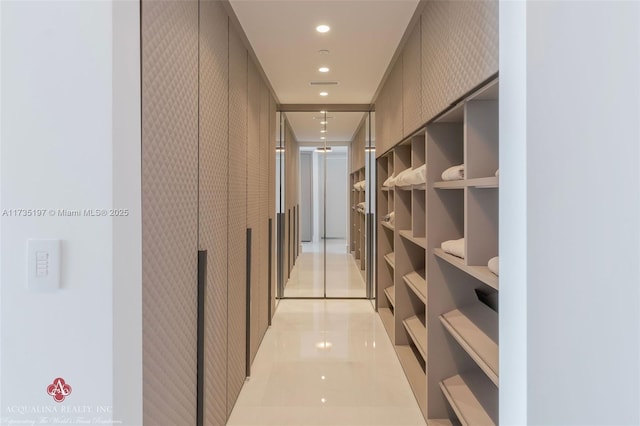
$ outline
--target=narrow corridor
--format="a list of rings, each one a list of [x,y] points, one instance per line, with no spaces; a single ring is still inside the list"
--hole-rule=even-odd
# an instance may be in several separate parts
[[[425,425],[424,420],[383,326],[368,300],[293,300],[289,299],[280,302],[271,327],[267,332],[253,364],[251,377],[245,384],[227,425]]]

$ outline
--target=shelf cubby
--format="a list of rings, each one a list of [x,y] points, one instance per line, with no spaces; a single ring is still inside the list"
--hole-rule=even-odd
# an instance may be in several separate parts
[[[423,269],[418,271],[413,271],[403,276],[403,279],[406,284],[422,302],[426,304],[427,292],[427,285],[425,277],[425,270]]]
[[[384,292],[386,296],[392,307],[395,307],[395,286],[390,286],[386,288],[385,288]]]
[[[486,392],[486,389],[493,384],[480,372],[474,371],[458,374],[443,380],[440,384],[441,390],[454,411],[459,420],[462,425],[474,426],[479,425],[498,425],[498,392]]]
[[[427,361],[426,349],[427,337],[426,327],[423,321],[416,315],[403,320],[403,324],[411,339],[414,345],[415,345],[422,357],[425,362]]]
[[[499,278],[494,274],[485,266],[470,266],[465,263],[464,259],[454,256],[445,252],[440,248],[434,248],[434,255],[466,273],[494,289],[499,290]]]
[[[481,303],[477,302],[470,305],[459,308],[441,315],[440,320],[447,330],[497,387],[499,383],[498,372],[498,313]]]
[[[393,269],[395,269],[395,253],[393,252],[390,253],[384,256],[384,258],[389,266]]]

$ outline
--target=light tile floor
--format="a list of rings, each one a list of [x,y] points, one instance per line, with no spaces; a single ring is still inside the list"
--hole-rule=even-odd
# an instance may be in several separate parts
[[[327,246],[326,260],[327,268],[327,297],[366,297],[365,281],[353,255],[347,253],[346,240],[336,239],[334,240],[326,240]],[[324,268],[324,244],[320,243],[305,243],[287,282],[284,291],[285,297],[324,297],[324,278],[322,272]]]
[[[251,378],[245,383],[227,425],[383,425],[392,426],[425,424],[420,411],[381,321],[368,300],[284,300],[279,303],[271,328],[267,332],[253,364]]]

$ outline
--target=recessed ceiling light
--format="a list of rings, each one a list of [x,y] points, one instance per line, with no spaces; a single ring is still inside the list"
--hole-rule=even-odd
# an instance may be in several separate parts
[[[319,95],[322,96],[328,96],[328,92],[324,91],[322,92],[320,92]]]
[[[330,29],[331,28],[327,25],[325,25],[324,24],[316,27],[316,31],[317,31],[321,33],[325,33],[329,31]]]
[[[319,138],[322,140],[325,140],[326,138],[324,136]]]
[[[330,51],[326,49],[322,49],[318,51],[319,54],[326,55],[330,53]]]
[[[327,112],[323,110],[319,112],[322,114],[325,114]]]
[[[319,132],[321,133],[327,133],[327,131],[328,130],[324,129]]]
[[[320,67],[318,70],[319,72],[326,73],[330,71],[331,70],[327,67]]]
[[[321,121],[320,123],[321,125],[325,125],[329,122],[325,121]]]

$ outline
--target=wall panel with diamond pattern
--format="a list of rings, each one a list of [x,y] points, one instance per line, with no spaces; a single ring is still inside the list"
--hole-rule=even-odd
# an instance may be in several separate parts
[[[228,133],[228,66],[228,17],[220,1],[204,0],[200,2],[200,133],[199,192],[200,196],[199,213],[200,220],[199,233],[199,248],[208,251],[207,283],[205,313],[205,381],[204,396],[205,412],[204,425],[221,425],[227,421],[227,265],[227,241]]]
[[[195,424],[196,420],[197,233],[198,217],[198,3],[193,1],[143,1],[142,6],[142,180],[143,320],[143,415],[145,424]]]
[[[449,70],[449,38],[448,22],[450,1],[427,1],[421,17],[422,53],[422,99],[423,121],[429,121],[448,106],[450,97],[446,92]]]
[[[475,1],[452,1],[449,6],[448,28],[449,34],[449,67],[447,83],[445,88],[448,103],[453,102],[493,75],[498,71],[498,0],[477,0]]]
[[[253,61],[249,59],[248,66],[248,134],[247,157],[247,227],[252,229],[251,264],[251,327],[250,356],[252,362],[257,351],[260,337],[259,333],[258,320],[260,316],[261,300],[261,292],[259,264],[260,226],[260,189],[259,185],[260,177],[260,91],[261,83],[259,73]]]
[[[248,59],[247,51],[239,38],[232,30],[229,34],[229,139],[228,234],[228,388],[227,411],[230,413],[241,389],[246,375],[245,361],[246,356],[246,251],[247,205],[247,115],[248,111],[247,100]]]
[[[422,115],[422,96],[421,91],[422,73],[421,26],[419,22],[415,26],[404,48],[402,58],[403,65],[402,69],[403,77],[402,100],[403,108],[403,137],[407,136],[416,130],[423,124]]]

